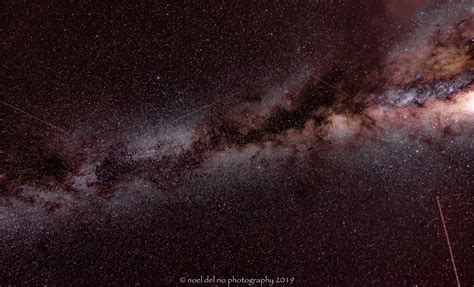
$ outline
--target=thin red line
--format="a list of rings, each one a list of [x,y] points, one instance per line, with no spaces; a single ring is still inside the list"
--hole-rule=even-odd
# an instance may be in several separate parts
[[[459,287],[461,286],[459,278],[454,256],[451,245],[449,237],[446,223],[441,205],[438,196],[436,196],[437,203],[440,215],[441,220],[443,225],[445,235],[447,242],[451,260],[454,273],[455,273],[456,283],[457,283],[457,287]]]

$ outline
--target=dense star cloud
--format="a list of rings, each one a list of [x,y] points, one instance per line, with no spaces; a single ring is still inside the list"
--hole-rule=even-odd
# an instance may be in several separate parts
[[[53,284],[145,284],[174,285],[182,277],[246,275],[295,277],[295,286],[369,284],[453,284],[454,280],[434,198],[442,197],[454,237],[460,280],[467,284],[473,281],[472,232],[472,190],[474,158],[474,6],[467,2],[447,3],[440,1],[316,1],[309,3],[240,3],[184,5],[166,3],[67,5],[6,3],[12,16],[5,17],[2,50],[7,56],[0,75],[3,84],[0,111],[0,238],[4,247],[0,262],[9,266],[0,283]]]

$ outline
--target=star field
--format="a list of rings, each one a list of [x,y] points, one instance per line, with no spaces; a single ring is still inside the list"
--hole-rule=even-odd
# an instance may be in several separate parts
[[[4,59],[0,73],[0,285],[111,285],[192,286],[179,280],[205,276],[259,278],[293,278],[290,286],[392,286],[467,286],[474,282],[473,230],[474,104],[474,5],[468,1],[379,0],[375,1],[188,3],[155,2],[85,3],[25,3],[7,0],[1,10],[1,49]]]

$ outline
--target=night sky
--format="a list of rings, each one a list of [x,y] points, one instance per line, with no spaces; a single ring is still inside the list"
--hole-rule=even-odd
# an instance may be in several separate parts
[[[474,1],[407,0],[325,1],[236,1],[216,2],[142,1],[96,2],[6,1],[0,4],[0,248],[0,285],[24,286],[384,286],[472,286],[474,282],[474,10]],[[227,279],[226,283],[191,281],[202,277]]]

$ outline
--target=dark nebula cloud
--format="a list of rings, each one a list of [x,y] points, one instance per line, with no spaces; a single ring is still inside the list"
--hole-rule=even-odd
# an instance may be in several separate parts
[[[392,84],[400,85],[404,85],[415,80],[432,82],[440,79],[453,77],[462,73],[467,70],[472,70],[473,64],[473,46],[472,33],[474,22],[472,14],[464,12],[454,20],[447,27],[436,26],[429,40],[413,50],[398,58],[387,63],[387,70]]]

